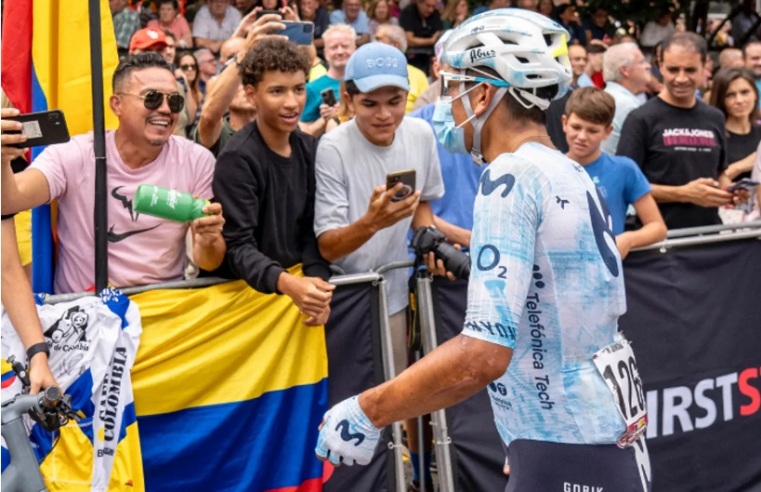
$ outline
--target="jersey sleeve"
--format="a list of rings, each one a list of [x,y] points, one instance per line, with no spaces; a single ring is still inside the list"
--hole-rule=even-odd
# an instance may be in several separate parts
[[[514,165],[496,165],[496,161],[483,173],[475,204],[473,233],[471,243],[471,272],[468,295],[468,306],[463,335],[475,338],[510,348],[514,348],[523,307],[526,302],[534,266],[536,234],[541,222],[543,205],[549,188],[548,181],[536,167],[519,162]]]

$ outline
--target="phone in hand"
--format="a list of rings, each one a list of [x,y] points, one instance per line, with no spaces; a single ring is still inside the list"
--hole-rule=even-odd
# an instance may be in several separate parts
[[[261,10],[257,13],[256,18],[259,19],[265,15],[271,14],[273,15],[277,15],[282,18],[283,18],[283,14],[278,10],[272,9],[265,9]]]
[[[751,191],[757,187],[760,183],[757,181],[752,180],[748,178],[744,178],[736,182],[726,188],[726,191],[731,193],[739,189]]]
[[[303,46],[308,46],[313,43],[314,25],[312,22],[294,21],[281,21],[285,25],[285,29],[277,31],[272,31],[273,34],[285,35],[289,41],[295,44]]]
[[[389,190],[396,186],[399,182],[403,184],[402,189],[394,195],[391,200],[397,202],[405,199],[412,195],[415,191],[416,181],[416,172],[413,168],[409,170],[406,170],[389,173],[387,176],[386,188]]]
[[[329,88],[324,90],[320,92],[321,98],[323,103],[330,107],[334,107],[337,103],[335,94],[333,90]]]
[[[14,134],[22,133],[27,136],[27,141],[17,144],[12,144],[11,146],[19,149],[63,143],[70,141],[70,137],[63,112],[60,110],[51,110],[51,111],[23,114],[13,117],[6,118],[9,120],[21,122],[23,127],[22,131],[9,131],[5,133]]]

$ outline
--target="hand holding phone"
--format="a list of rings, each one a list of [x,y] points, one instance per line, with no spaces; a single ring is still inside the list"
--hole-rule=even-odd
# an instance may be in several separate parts
[[[738,190],[744,190],[751,191],[761,184],[757,181],[752,180],[748,178],[744,178],[736,182],[726,188],[726,191],[732,193]]]
[[[337,103],[335,95],[334,90],[329,88],[324,90],[320,93],[323,103],[330,107],[334,107]]]
[[[303,46],[308,46],[313,43],[314,25],[312,22],[290,21],[282,21],[286,28],[282,30],[272,31],[272,34],[278,34],[286,36],[290,42]]]
[[[21,123],[23,129],[19,130],[3,131],[4,134],[22,134],[26,136],[26,141],[21,143],[8,144],[8,146],[19,149],[63,143],[68,142],[70,138],[64,115],[61,110],[52,110],[43,112],[24,114],[7,117],[7,120]]]
[[[391,199],[392,202],[397,202],[405,199],[412,195],[415,191],[416,181],[416,171],[413,169],[389,173],[387,176],[386,189],[389,190],[393,189],[398,183],[402,183],[402,189],[394,195]]]

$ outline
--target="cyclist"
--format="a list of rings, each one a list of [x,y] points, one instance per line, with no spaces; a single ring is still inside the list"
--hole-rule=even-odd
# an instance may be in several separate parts
[[[466,321],[462,334],[436,349],[393,380],[339,403],[326,413],[316,448],[317,455],[336,464],[368,464],[383,426],[449,406],[466,399],[488,385],[498,431],[508,450],[511,476],[507,491],[591,490],[640,491],[650,489],[650,470],[643,434],[646,421],[644,399],[631,348],[617,331],[617,318],[626,311],[622,268],[606,207],[583,168],[552,148],[544,123],[544,113],[552,99],[562,96],[572,79],[566,44],[569,35],[560,25],[536,13],[516,9],[500,9],[476,16],[460,25],[447,40],[443,60],[455,73],[443,73],[442,90],[433,119],[438,139],[451,152],[470,153],[476,163],[488,162],[476,197],[471,252],[472,264]]]

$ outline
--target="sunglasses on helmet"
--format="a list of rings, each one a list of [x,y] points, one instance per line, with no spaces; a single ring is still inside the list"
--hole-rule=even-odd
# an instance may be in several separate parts
[[[441,82],[441,96],[446,96],[448,93],[450,83],[454,82],[477,83],[488,83],[498,87],[508,87],[511,85],[505,81],[490,78],[465,75],[459,74],[455,74],[448,72],[440,72]]]
[[[151,90],[143,95],[138,95],[126,93],[120,93],[120,95],[125,95],[143,99],[144,107],[149,110],[156,110],[161,107],[165,98],[166,98],[169,109],[173,113],[179,113],[184,107],[184,97],[177,92],[166,94],[155,90]]]

